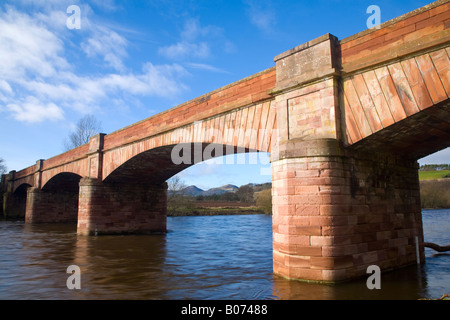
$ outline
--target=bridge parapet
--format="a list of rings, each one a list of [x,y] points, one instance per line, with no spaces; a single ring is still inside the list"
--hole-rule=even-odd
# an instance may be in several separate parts
[[[450,33],[449,27],[450,11],[450,3],[446,0],[440,0],[381,24],[378,28],[369,29],[339,41],[339,45],[337,48],[337,53],[341,61],[341,70],[344,75],[359,71],[396,60],[402,57],[415,54],[448,44]]]

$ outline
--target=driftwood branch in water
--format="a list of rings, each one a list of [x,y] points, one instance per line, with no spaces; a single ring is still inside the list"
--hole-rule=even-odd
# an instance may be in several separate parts
[[[424,247],[427,247],[439,252],[445,252],[450,251],[450,245],[446,246],[440,246],[436,244],[427,242],[423,243]]]

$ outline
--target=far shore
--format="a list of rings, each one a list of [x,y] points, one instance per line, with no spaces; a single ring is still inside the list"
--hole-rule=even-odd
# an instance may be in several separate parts
[[[220,202],[209,201],[204,203],[198,202],[190,206],[175,209],[171,210],[168,208],[167,216],[201,216],[224,215],[241,215],[260,214],[264,214],[263,210],[255,205],[251,203],[229,202],[220,201]]]

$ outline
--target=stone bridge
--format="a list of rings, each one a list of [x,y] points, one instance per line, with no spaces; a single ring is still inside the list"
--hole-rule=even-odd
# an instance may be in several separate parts
[[[79,235],[166,232],[167,179],[195,163],[214,157],[232,153],[260,151],[271,153],[273,220],[273,272],[289,279],[335,282],[364,276],[369,265],[376,264],[384,271],[424,261],[423,238],[417,159],[450,146],[450,73],[449,48],[450,2],[438,1],[419,9],[343,40],[328,34],[294,48],[275,57],[275,66],[110,134],[97,134],[87,144],[2,177],[3,216],[24,217],[27,223],[76,222]]]

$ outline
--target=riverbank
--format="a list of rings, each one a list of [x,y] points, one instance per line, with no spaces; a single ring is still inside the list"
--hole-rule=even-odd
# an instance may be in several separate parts
[[[443,209],[450,208],[450,179],[446,178],[447,179],[423,180],[420,181],[420,187],[421,205],[422,209]]]
[[[185,212],[184,210],[168,212],[168,216],[176,217],[177,216],[203,216],[224,215],[240,215],[259,214],[263,214],[262,210],[255,208],[246,208],[242,209],[236,208],[198,208],[194,209],[187,209]]]
[[[240,202],[236,201],[197,201],[189,205],[177,207],[168,208],[167,216],[201,216],[224,215],[239,215],[258,214],[262,214],[265,212],[253,203]]]

